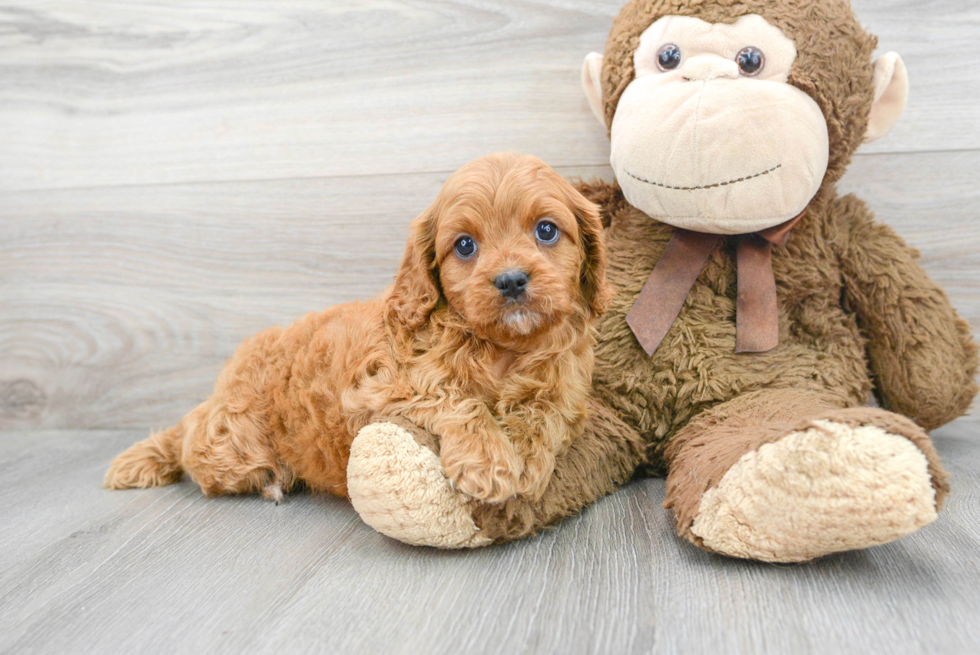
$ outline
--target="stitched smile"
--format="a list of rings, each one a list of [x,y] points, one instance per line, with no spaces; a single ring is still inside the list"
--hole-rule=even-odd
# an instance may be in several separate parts
[[[673,186],[649,180],[636,175],[629,171],[625,171],[629,176],[640,181],[656,186],[668,189],[679,190],[697,190],[714,188],[729,185],[763,176],[781,168],[781,163],[765,171],[756,174],[727,181],[708,185],[687,187],[683,186]]]

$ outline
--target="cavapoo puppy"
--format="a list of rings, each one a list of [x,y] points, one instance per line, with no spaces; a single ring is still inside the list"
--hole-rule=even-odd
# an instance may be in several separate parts
[[[244,342],[224,368],[211,397],[170,428],[132,446],[113,460],[104,482],[111,489],[165,485],[176,482],[185,471],[207,495],[261,492],[276,501],[300,480],[311,489],[347,496],[346,471],[351,444],[361,427],[390,417],[409,421],[439,437],[439,457],[455,487],[477,499],[496,503],[518,495],[537,500],[547,486],[557,456],[582,432],[593,366],[593,322],[608,302],[602,229],[596,207],[544,163],[531,156],[496,154],[469,163],[449,178],[432,205],[411,224],[409,241],[394,284],[379,298],[311,313],[287,329],[271,328]]]

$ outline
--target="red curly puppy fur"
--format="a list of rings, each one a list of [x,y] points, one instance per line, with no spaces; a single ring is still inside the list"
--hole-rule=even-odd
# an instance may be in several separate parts
[[[449,178],[433,204],[412,223],[406,251],[394,283],[381,297],[367,302],[345,304],[307,315],[288,329],[272,328],[244,342],[222,372],[211,397],[170,428],[132,446],[113,460],[104,484],[113,489],[156,486],[177,482],[185,471],[208,495],[262,492],[277,500],[300,480],[313,490],[346,496],[346,470],[351,443],[361,428],[376,420],[400,416],[438,436],[441,461],[458,489],[482,501],[497,502],[516,496],[539,499],[553,471],[555,459],[583,430],[593,367],[594,321],[608,303],[602,230],[596,207],[539,159],[509,154],[485,157],[466,166]],[[522,270],[528,278],[522,294],[506,297],[497,276]],[[463,236],[472,237],[477,251],[466,258],[456,246]],[[554,232],[538,224],[546,220],[558,228],[557,242],[546,243]]]

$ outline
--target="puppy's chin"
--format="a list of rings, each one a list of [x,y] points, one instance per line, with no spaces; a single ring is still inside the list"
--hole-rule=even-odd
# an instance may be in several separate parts
[[[494,343],[500,348],[521,350],[535,347],[539,340],[549,333],[561,319],[554,314],[546,314],[540,307],[526,306],[507,307],[494,312],[495,316],[486,317],[485,321],[467,320],[476,334]]]
[[[486,284],[489,289],[484,288],[468,289],[466,294],[450,293],[448,298],[450,306],[456,308],[459,316],[468,324],[469,329],[477,336],[492,342],[505,349],[522,349],[538,347],[554,329],[562,325],[573,309],[567,294],[560,289],[533,290],[517,300],[504,299],[496,288]]]
[[[528,309],[516,309],[504,315],[500,322],[508,330],[520,336],[527,336],[535,332],[541,328],[545,321],[545,317],[538,312]]]

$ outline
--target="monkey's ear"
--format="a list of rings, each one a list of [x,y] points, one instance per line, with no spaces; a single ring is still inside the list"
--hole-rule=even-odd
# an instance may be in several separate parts
[[[584,60],[581,75],[583,88],[591,110],[601,124],[605,127],[604,109],[602,103],[602,95],[601,74],[603,59],[603,54],[593,52],[588,54]]]
[[[389,323],[399,324],[411,330],[416,330],[424,324],[440,299],[435,262],[435,238],[437,218],[435,208],[431,207],[410,224],[410,233],[401,265],[388,295],[385,313]]]
[[[867,130],[863,142],[871,142],[883,136],[894,126],[905,109],[909,87],[908,74],[901,58],[896,52],[889,52],[884,54],[875,61],[873,78],[874,90],[874,102],[872,106]]]

